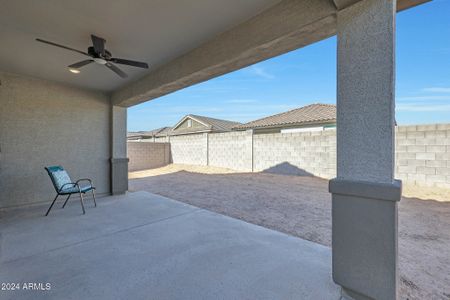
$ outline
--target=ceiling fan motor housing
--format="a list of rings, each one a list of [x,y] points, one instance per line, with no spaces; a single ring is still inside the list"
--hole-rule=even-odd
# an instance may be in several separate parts
[[[89,46],[91,47],[88,47],[88,54],[94,58],[99,58],[110,59],[112,56],[111,52],[105,49],[104,52],[104,54],[96,52],[93,46]]]
[[[70,71],[74,73],[79,73],[79,68],[80,68],[94,62],[100,65],[104,65],[105,66],[112,71],[122,78],[126,78],[128,75],[114,64],[121,64],[136,67],[148,69],[148,64],[144,62],[135,61],[127,59],[116,58],[112,57],[112,53],[105,49],[105,39],[94,35],[91,35],[93,46],[88,47],[87,52],[85,52],[49,41],[38,38],[36,40],[43,43],[75,52],[89,57],[90,58],[73,64],[68,66]]]

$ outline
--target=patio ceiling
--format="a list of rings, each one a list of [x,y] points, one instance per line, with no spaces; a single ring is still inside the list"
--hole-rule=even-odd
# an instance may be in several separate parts
[[[16,0],[18,1],[0,1],[0,70],[32,76],[66,83],[80,87],[109,92],[137,79],[152,71],[157,67],[190,50],[216,35],[252,17],[280,0],[197,0],[189,1],[175,0],[153,1],[133,1],[133,5],[128,0],[110,1],[104,0],[88,1],[51,0],[39,1]],[[106,39],[106,47],[116,57],[146,61],[150,66],[149,70],[120,66],[129,76],[125,81],[103,66],[92,64],[83,68],[81,74],[75,75],[69,72],[67,66],[78,61],[86,59],[83,55],[36,42],[35,37],[48,40],[84,51],[91,45],[90,34],[94,34]]]
[[[226,0],[175,0],[130,2],[125,0],[115,1],[98,0],[94,1],[82,0],[78,1],[58,0],[30,1],[0,1],[0,70],[66,83],[74,86],[106,92],[110,94],[115,105],[129,107],[197,83],[238,69],[257,62],[301,47],[336,34],[336,11],[358,0]],[[83,55],[36,42],[35,38],[45,39],[84,51],[91,45],[90,34],[95,34],[106,39],[106,47],[116,57],[145,61],[151,66],[148,70],[119,65],[130,76],[123,80],[105,67],[93,64],[83,67],[81,74],[75,75],[69,72],[67,66],[84,59]],[[429,0],[398,0],[398,10],[403,10]]]

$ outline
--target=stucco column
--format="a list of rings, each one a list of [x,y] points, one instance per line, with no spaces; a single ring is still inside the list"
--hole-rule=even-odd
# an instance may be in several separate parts
[[[401,182],[394,180],[394,132],[395,104],[394,93],[395,63],[394,59],[395,19],[395,0],[362,0],[339,11],[337,15],[338,54],[337,95],[337,178],[330,181],[330,191],[332,195],[332,226],[333,280],[343,287],[343,297],[350,299],[396,299],[397,287],[397,204],[401,196]]]
[[[111,108],[111,194],[118,194],[125,193],[128,189],[128,163],[129,159],[127,157],[127,109],[122,107],[112,105]]]

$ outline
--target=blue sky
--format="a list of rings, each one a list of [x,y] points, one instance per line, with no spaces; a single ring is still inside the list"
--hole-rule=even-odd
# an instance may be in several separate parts
[[[205,82],[190,87],[128,109],[128,130],[133,131],[154,129],[160,127],[173,125],[186,114],[195,114],[243,122],[248,121],[313,103],[336,103],[336,37],[328,39]],[[418,7],[397,14],[396,72],[396,117],[399,124],[414,124],[450,122],[450,0],[435,0]]]

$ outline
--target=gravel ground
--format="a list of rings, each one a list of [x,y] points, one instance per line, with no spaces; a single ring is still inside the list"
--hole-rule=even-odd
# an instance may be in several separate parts
[[[170,165],[162,168],[130,173],[130,190],[145,190],[252,223],[283,232],[331,247],[331,198],[328,192],[328,181],[320,178],[282,175],[262,173],[237,173],[231,170],[217,168],[179,165]],[[448,191],[406,188],[407,197],[403,197],[399,204],[399,262],[400,282],[399,289],[400,299],[450,299],[450,201]],[[422,198],[435,198],[439,200],[422,200],[410,196],[415,193]]]

